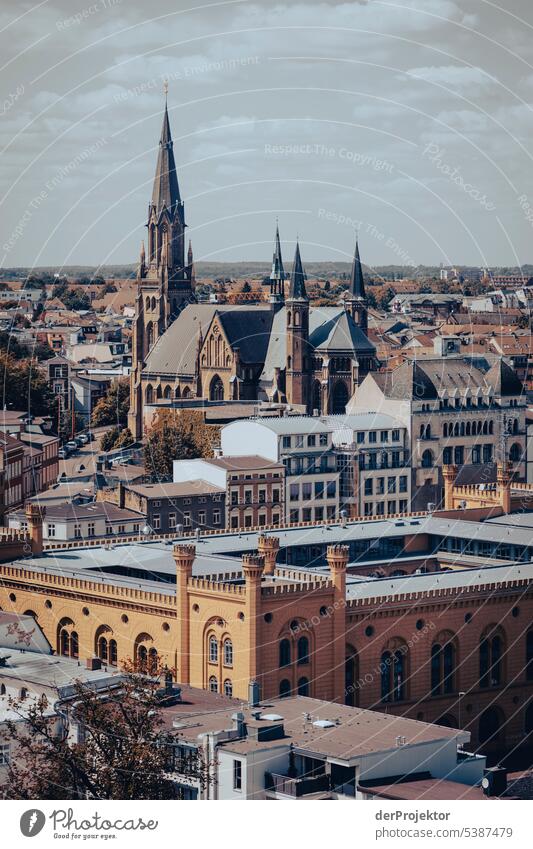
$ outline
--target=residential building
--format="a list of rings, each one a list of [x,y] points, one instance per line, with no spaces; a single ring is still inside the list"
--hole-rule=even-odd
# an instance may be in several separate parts
[[[3,520],[6,511],[23,504],[24,498],[24,446],[19,440],[0,430],[0,520]]]
[[[486,765],[486,757],[469,753],[464,747],[470,735],[466,732],[379,712],[338,705],[303,696],[270,700],[265,704],[254,703],[205,712],[171,711],[175,716],[172,729],[180,737],[173,749],[171,764],[187,798],[229,800],[366,800],[378,797],[401,798],[402,792],[410,791],[415,799],[486,799],[480,785]],[[198,764],[212,764],[210,780],[205,780]]]
[[[112,540],[114,536],[139,535],[146,524],[144,514],[128,509],[120,508],[115,504],[103,501],[95,501],[91,503],[75,503],[49,504],[46,509],[43,525],[43,540],[50,543],[99,539]],[[24,511],[20,510],[9,513],[9,527],[14,530],[28,532],[28,520]]]
[[[258,456],[220,457],[201,459],[174,461],[173,481],[193,482],[197,486],[201,486],[204,480],[223,489],[225,494],[226,516],[226,527],[232,529],[274,525],[279,525],[285,517],[285,466]]]
[[[181,482],[158,484],[119,483],[115,491],[104,490],[101,494],[103,498],[109,499],[113,498],[121,508],[137,511],[145,517],[145,523],[153,534],[169,534],[198,529],[204,530],[213,529],[219,530],[225,528],[225,508],[226,488],[210,481],[200,479],[188,480]]]
[[[347,406],[348,413],[361,413],[374,408],[403,422],[409,433],[412,474],[411,485],[411,509],[426,509],[428,504],[441,504],[443,491],[442,465],[456,464],[465,483],[495,479],[497,461],[511,461],[515,478],[525,480],[526,469],[526,401],[522,384],[511,367],[501,357],[491,361],[481,357],[475,362],[454,354],[405,362],[392,371],[368,375]]]
[[[334,427],[333,442],[339,475],[339,499],[340,511],[344,510],[348,516],[380,516],[408,512],[411,508],[411,473],[409,443],[409,434],[404,422],[384,413],[362,413],[355,415],[328,417],[327,422]]]
[[[276,418],[267,416],[254,419],[232,422],[221,429],[221,448],[223,457],[236,457],[250,455],[257,446],[261,446],[262,456],[274,463],[282,463],[285,467],[285,518],[291,522],[322,522],[337,517],[339,513],[339,477],[333,442],[334,425],[325,418],[306,416],[288,416]]]

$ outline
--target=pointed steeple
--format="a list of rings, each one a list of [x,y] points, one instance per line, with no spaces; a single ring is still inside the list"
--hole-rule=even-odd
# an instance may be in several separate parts
[[[193,262],[193,257],[192,242],[189,238],[188,251],[188,266],[192,266]]]
[[[271,281],[278,283],[278,285],[283,283],[285,279],[285,275],[281,251],[279,228],[277,224],[276,228],[275,247],[273,255],[272,268],[270,277]]]
[[[302,265],[299,246],[299,242],[297,241],[294,261],[291,276],[289,294],[289,298],[292,300],[308,300],[305,285],[305,274]]]
[[[152,204],[155,208],[158,215],[165,206],[172,214],[181,201],[173,150],[166,96],[165,98],[165,109],[159,146],[159,150],[152,196]]]
[[[359,251],[358,241],[356,238],[356,243],[354,259],[352,265],[351,277],[349,290],[351,295],[354,297],[363,299],[366,297],[363,273],[362,268]]]

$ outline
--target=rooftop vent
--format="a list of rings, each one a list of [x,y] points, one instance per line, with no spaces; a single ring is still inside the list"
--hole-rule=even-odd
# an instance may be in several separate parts
[[[335,727],[335,723],[329,720],[317,720],[313,722],[313,726],[320,728],[330,728]]]
[[[261,714],[260,719],[263,720],[275,722],[276,721],[281,721],[283,720],[283,716],[273,713],[269,713],[271,714]]]

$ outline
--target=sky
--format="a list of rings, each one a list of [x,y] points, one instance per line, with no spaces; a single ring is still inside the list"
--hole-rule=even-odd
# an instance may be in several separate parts
[[[3,0],[0,9],[0,258],[2,267],[92,265],[136,262],[144,232],[164,107],[163,80],[168,78],[168,101],[180,187],[196,261],[270,260],[277,217],[285,259],[290,262],[298,236],[304,261],[350,260],[357,230],[363,259],[367,264],[512,266],[533,262],[533,5],[530,0],[505,0],[505,8],[487,0],[380,0],[288,2],[160,0],[155,5],[142,0]]]

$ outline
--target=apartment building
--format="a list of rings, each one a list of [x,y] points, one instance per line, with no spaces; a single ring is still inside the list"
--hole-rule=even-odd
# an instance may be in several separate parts
[[[101,501],[84,504],[68,503],[47,505],[43,527],[43,539],[48,542],[65,542],[87,540],[100,538],[109,540],[114,536],[139,535],[146,524],[145,518],[141,513],[126,509],[121,509],[115,504]],[[9,527],[15,530],[28,531],[27,517],[22,509],[9,513]]]
[[[434,356],[406,362],[391,371],[368,375],[347,405],[348,414],[367,412],[369,408],[379,410],[401,421],[408,431],[411,462],[411,509],[426,509],[429,503],[441,504],[443,495],[442,466],[453,464],[459,467],[460,476],[464,482],[495,481],[497,462],[511,462],[515,479],[526,480],[526,400],[522,384],[515,372],[503,359],[495,357],[464,358],[454,349],[445,356]],[[442,354],[448,349],[439,342]]]
[[[174,461],[174,481],[182,481],[181,486],[207,487],[206,482],[225,493],[226,519],[227,529],[245,528],[270,525],[278,525],[283,521],[285,514],[285,466],[281,463],[272,462],[262,457],[256,456],[220,457],[201,459]]]
[[[202,478],[196,479],[188,478],[182,482],[158,484],[127,484],[119,483],[117,488],[112,492],[105,490],[102,496],[107,499],[114,498],[120,507],[137,511],[143,515],[150,530],[156,533],[172,533],[178,530],[213,529],[223,529],[225,525],[225,488]]]
[[[339,511],[339,477],[333,443],[334,426],[322,418],[306,416],[289,416],[281,418],[258,418],[232,422],[221,429],[221,448],[223,457],[237,457],[251,454],[260,447],[262,456],[274,463],[282,463],[285,468],[285,519],[291,522],[312,521],[320,523],[336,517]]]
[[[346,511],[347,516],[380,516],[406,512],[410,509],[411,497],[411,474],[408,430],[402,421],[383,413],[363,413],[356,415],[327,417],[327,421],[333,428],[333,442],[339,475],[339,488],[340,509]]]

